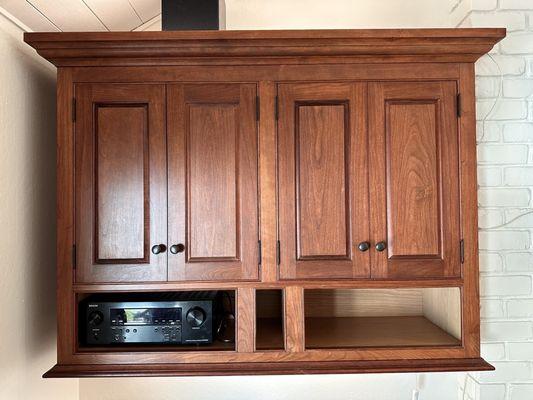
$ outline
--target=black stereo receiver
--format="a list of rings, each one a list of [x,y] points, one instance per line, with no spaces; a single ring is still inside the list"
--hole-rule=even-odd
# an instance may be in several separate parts
[[[163,295],[159,294],[115,295],[92,295],[80,303],[80,339],[88,345],[137,344],[172,344],[176,345],[205,344],[213,343],[214,314],[216,292],[183,292]]]

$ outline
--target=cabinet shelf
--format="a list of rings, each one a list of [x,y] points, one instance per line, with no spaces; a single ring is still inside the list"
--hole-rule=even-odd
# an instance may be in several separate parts
[[[401,316],[397,317],[319,317],[306,319],[306,334],[305,341],[307,349],[334,348],[382,347],[408,347],[431,346],[461,346],[461,341],[437,326],[423,316]]]

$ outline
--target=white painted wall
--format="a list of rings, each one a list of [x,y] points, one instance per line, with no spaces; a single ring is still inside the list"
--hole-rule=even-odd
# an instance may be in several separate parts
[[[78,398],[78,380],[42,380],[41,375],[55,363],[56,341],[55,316],[55,106],[55,68],[40,58],[22,42],[22,30],[0,14],[0,311],[0,400],[69,400]]]

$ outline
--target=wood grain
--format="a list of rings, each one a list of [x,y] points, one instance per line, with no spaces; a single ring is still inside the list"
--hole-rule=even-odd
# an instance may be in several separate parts
[[[298,104],[296,110],[297,117],[296,126],[296,143],[297,215],[297,260],[314,259],[349,258],[351,254],[350,233],[350,222],[348,217],[349,195],[346,179],[349,169],[345,155],[345,148],[350,149],[348,128],[345,123],[347,117],[348,107],[343,104],[315,105],[308,104]]]
[[[277,166],[276,159],[276,133],[275,113],[277,88],[273,81],[260,82],[258,87],[260,103],[259,114],[259,183],[260,209],[260,220],[261,260],[261,282],[277,282],[278,270],[276,252],[277,230],[277,191],[276,170]]]
[[[141,364],[131,365],[126,369],[121,365],[57,365],[43,375],[46,378],[85,377],[115,377],[122,376],[126,377],[161,376],[201,376],[208,375],[223,376],[238,375],[325,374],[337,374],[409,372],[491,371],[495,368],[480,358],[461,359],[409,360],[361,361],[340,361],[315,363],[305,362],[281,363],[263,363],[257,362],[253,364],[242,363],[228,364],[224,363],[214,364],[200,364],[190,365],[170,364],[152,365],[148,366]]]
[[[336,317],[306,318],[305,325],[305,341],[307,349],[361,347],[400,347],[405,346],[409,347],[428,346],[461,346],[461,341],[450,335],[424,317],[418,316],[404,316],[400,317]]]
[[[368,199],[364,183],[361,188],[351,188],[354,183],[366,180],[366,158],[358,158],[358,154],[364,154],[366,146],[366,128],[364,117],[358,117],[364,110],[364,85],[341,84],[337,83],[310,84],[284,84],[279,86],[278,165],[280,265],[280,279],[327,279],[364,277],[369,275],[368,256],[353,249],[361,241],[368,241],[367,233],[368,225],[360,223],[361,217],[366,215]],[[356,143],[361,146],[356,152],[353,147]]]
[[[95,142],[96,152],[95,167],[96,185],[95,257],[98,263],[110,263],[128,260],[139,262],[149,262],[150,237],[149,198],[148,120],[147,109],[144,105],[138,106],[110,105],[96,105],[95,110]]]
[[[386,103],[387,176],[388,190],[388,225],[389,249],[388,253],[390,258],[418,255],[433,258],[441,258],[441,226],[439,205],[440,189],[438,180],[440,160],[436,159],[439,154],[437,125],[439,116],[436,101],[395,101]]]
[[[192,62],[207,64],[212,62],[235,63],[271,63],[273,58],[297,59],[299,63],[322,63],[332,58],[341,58],[343,62],[356,62],[361,58],[365,61],[386,56],[390,61],[401,62],[411,61],[420,62],[474,62],[493,47],[495,43],[505,37],[505,29],[492,28],[488,29],[401,29],[321,30],[237,31],[151,32],[63,33],[25,33],[24,40],[55,65],[155,65],[171,61],[175,63]],[[277,60],[287,64],[288,60]]]
[[[237,291],[237,327],[236,332],[237,336],[236,341],[236,348],[238,352],[253,352],[255,349],[256,326],[255,305],[255,290],[252,288],[239,288]]]
[[[76,86],[76,182],[76,229],[77,259],[76,282],[106,282],[165,281],[167,274],[167,253],[153,254],[148,250],[155,244],[167,244],[166,150],[165,123],[164,111],[165,107],[164,85],[117,85],[81,84]]]
[[[186,139],[188,146],[188,176],[187,185],[189,193],[186,206],[189,231],[187,262],[214,260],[235,261],[240,258],[239,219],[237,182],[239,169],[237,149],[238,138],[236,105],[191,104],[188,108],[188,135]]]
[[[259,260],[258,149],[257,128],[255,114],[256,86],[251,84],[176,84],[168,87],[168,121],[169,205],[169,245],[184,244],[185,252],[169,255],[169,281],[191,281],[256,280],[259,275]]]
[[[372,278],[415,278],[419,277],[458,276],[460,232],[459,187],[456,177],[459,173],[458,166],[457,119],[455,108],[456,84],[451,82],[428,82],[396,83],[373,83],[369,85],[370,169],[374,172],[370,176],[371,220],[372,238],[373,243],[385,241],[389,248],[382,252],[372,252]],[[397,108],[393,112],[390,107]]]
[[[460,288],[427,288],[423,290],[423,314],[430,321],[461,341],[462,335],[462,322],[461,299]]]
[[[464,241],[464,262],[460,268],[464,283],[461,293],[462,297],[462,322],[464,346],[468,355],[472,356],[480,353],[480,318],[479,295],[479,252],[478,245],[477,180],[476,125],[475,86],[475,74],[474,65],[464,64],[460,66],[461,76],[459,83],[459,88],[462,94],[461,115],[459,122],[460,161],[461,213],[461,230]]]
[[[56,298],[57,308],[56,312],[57,318],[57,358],[59,363],[69,363],[76,345],[76,325],[75,294],[72,288],[75,277],[74,261],[72,253],[73,247],[76,242],[74,208],[75,210],[75,195],[74,180],[75,162],[74,125],[72,120],[74,89],[72,78],[72,70],[59,68],[57,79],[57,127],[56,135],[57,145],[56,149],[57,155],[57,187],[56,191],[57,243],[56,249],[57,263],[56,279],[57,289]]]
[[[426,289],[416,288],[411,289],[359,289],[355,290],[351,289],[309,289],[305,290],[305,317],[322,317],[326,316],[343,317],[368,317],[391,316],[412,316],[423,315],[423,294]]]
[[[300,287],[291,286],[286,288],[284,291],[284,316],[283,316],[285,323],[284,327],[285,341],[285,349],[289,352],[303,352],[305,348],[304,340],[304,290]]]

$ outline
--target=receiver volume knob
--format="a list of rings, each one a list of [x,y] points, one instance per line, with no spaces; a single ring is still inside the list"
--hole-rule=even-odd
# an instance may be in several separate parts
[[[186,315],[186,321],[193,327],[198,327],[202,325],[205,321],[206,317],[204,310],[198,307],[196,307],[189,310]]]
[[[96,326],[100,325],[103,321],[104,318],[102,313],[99,311],[92,311],[88,316],[88,322],[90,326]]]

